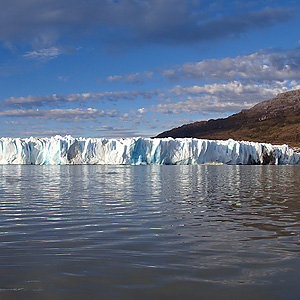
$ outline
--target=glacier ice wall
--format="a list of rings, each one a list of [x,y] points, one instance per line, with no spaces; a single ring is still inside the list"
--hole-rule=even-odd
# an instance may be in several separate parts
[[[295,152],[286,145],[276,146],[270,144],[229,140],[225,141],[217,140],[210,140],[187,138],[174,139],[170,138],[157,139],[143,138],[110,139],[100,138],[76,138],[69,136],[57,136],[49,138],[0,138],[0,164],[26,164],[49,165],[80,164],[121,164],[130,165],[153,164],[207,164],[211,163],[230,164],[234,165],[241,164],[300,164],[300,154]]]

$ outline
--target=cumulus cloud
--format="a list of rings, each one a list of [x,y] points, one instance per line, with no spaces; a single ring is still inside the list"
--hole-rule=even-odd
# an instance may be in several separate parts
[[[107,77],[107,81],[110,82],[119,82],[122,78],[122,76],[120,75],[112,75],[114,76],[110,75],[112,76]]]
[[[272,52],[271,48],[270,50],[263,49],[248,55],[232,57],[227,57],[219,59],[207,59],[196,62],[188,62],[181,65],[177,65],[167,69],[162,69],[154,71],[146,71],[133,74],[112,75],[107,78],[108,82],[141,83],[154,78],[159,78],[159,75],[173,83],[183,80],[207,82],[220,82],[239,81],[245,83],[249,83],[270,84],[276,82],[276,86],[281,81],[284,85],[288,81],[300,81],[300,48],[289,50],[282,52]]]
[[[252,107],[256,103],[238,103],[229,101],[223,102],[216,101],[212,98],[208,96],[204,97],[187,97],[186,101],[181,101],[173,103],[158,104],[157,106],[152,106],[153,111],[168,115],[173,114],[180,114],[184,113],[189,114],[193,114],[198,113],[205,114],[209,112],[220,113],[236,111]]]
[[[125,79],[127,83],[132,83],[137,84],[144,83],[145,79],[138,73],[134,74],[129,74],[125,76]]]
[[[105,117],[116,117],[120,114],[118,110],[107,110],[107,111],[90,108],[86,109],[63,109],[43,110],[35,109],[37,110],[32,109],[24,110],[21,109],[13,110],[0,111],[0,117],[14,117],[29,118],[47,120],[53,120],[61,122],[65,122],[87,120],[94,121],[98,118]]]
[[[118,82],[122,81],[126,83],[135,84],[140,84],[144,83],[147,79],[151,79],[153,75],[153,71],[145,71],[141,73],[140,72],[128,74],[120,75],[111,75],[107,77],[107,81],[112,83],[114,82]]]
[[[162,70],[161,75],[172,81],[180,78],[192,80],[197,80],[208,81],[212,80],[217,81],[227,81],[238,80],[243,82],[248,81],[264,83],[269,83],[273,81],[296,80],[300,80],[300,49],[296,49],[283,53],[270,53],[258,52],[245,56],[238,56],[233,58],[213,59],[208,59],[197,62],[190,62],[179,66],[175,66],[168,70]]]
[[[49,47],[51,48],[46,48],[34,51],[27,52],[22,56],[28,59],[32,59],[36,60],[45,61],[57,58],[59,55],[63,53],[60,48],[54,47]]]
[[[113,101],[111,102],[122,100],[132,100],[140,97],[144,99],[149,99],[153,97],[153,95],[157,95],[160,91],[143,91],[135,90],[133,91],[107,92],[93,93],[77,93],[66,95],[66,96],[54,94],[53,95],[37,96],[30,95],[26,97],[10,97],[5,99],[3,103],[4,106],[14,106],[23,107],[38,106],[56,104],[64,104],[72,102],[76,102],[80,103],[86,101],[92,100],[96,101],[103,100]]]
[[[238,4],[234,1],[227,1],[225,5],[219,0],[214,0],[214,10],[210,9],[213,5],[208,1],[155,0],[151,1],[144,0],[140,1],[128,0],[113,1],[109,0],[96,1],[90,0],[63,0],[54,0],[46,2],[42,0],[25,1],[21,0],[0,1],[0,40],[11,42],[20,42],[27,43],[28,41],[36,47],[53,45],[61,36],[76,32],[78,37],[95,31],[106,36],[107,41],[119,43],[122,41],[126,43],[172,43],[181,44],[192,43],[238,35],[249,30],[269,27],[273,25],[291,20],[295,15],[294,10],[288,7],[295,5],[292,1],[286,1],[283,9],[270,2],[268,8],[254,7],[251,11],[234,15],[228,9],[224,15],[227,6],[234,7],[243,3]]]
[[[295,81],[293,80],[290,84],[291,88],[295,90],[300,89],[300,82],[299,81]]]
[[[241,102],[252,99],[257,102],[266,99],[274,97],[278,93],[289,90],[288,88],[279,84],[279,86],[274,85],[270,86],[265,86],[254,84],[244,84],[240,82],[236,81],[225,83],[219,83],[209,84],[202,86],[195,85],[190,87],[183,87],[179,85],[167,91],[175,96],[180,97],[188,95],[197,96],[205,95],[209,95],[218,100],[225,99],[230,99],[230,101]]]
[[[59,95],[55,94],[42,96],[10,97],[1,102],[1,109],[12,109],[0,111],[0,117],[7,118],[11,121],[15,118],[30,119],[37,121],[55,120],[61,122],[83,121],[98,122],[99,119],[112,121],[111,118],[116,118],[121,127],[122,123],[134,127],[138,124],[151,125],[148,120],[156,118],[158,114],[173,115],[176,120],[181,113],[185,119],[191,117],[196,118],[202,118],[204,114],[219,113],[233,113],[252,106],[258,102],[272,98],[277,94],[292,89],[300,89],[300,49],[295,49],[284,53],[272,53],[265,51],[261,51],[248,55],[231,58],[215,59],[209,59],[198,62],[190,62],[161,71],[161,75],[169,79],[174,80],[179,78],[184,79],[184,84],[162,89],[143,91],[145,90],[129,90],[113,92],[107,91],[96,93],[74,93],[66,95]],[[126,111],[126,106],[120,106],[122,111],[98,109],[99,103],[123,101],[133,101],[130,111]],[[144,72],[131,74],[134,82],[140,77],[144,78],[152,78],[153,72]],[[111,81],[120,80],[124,82],[129,74],[112,76]],[[108,125],[104,125],[97,130],[104,132]],[[85,106],[96,106],[97,108],[81,109]],[[32,108],[42,107],[45,109],[37,110]],[[69,108],[76,106],[82,108],[80,109]]]
[[[171,97],[166,101],[157,105],[151,105],[151,111],[168,115],[173,114],[204,114],[212,112],[216,113],[233,112],[237,112],[243,109],[249,108],[261,101],[269,99],[275,96],[279,93],[287,90],[287,87],[279,85],[280,86],[269,86],[253,84],[245,84],[236,81],[225,84],[214,83],[210,85],[186,87],[177,86],[169,91],[175,97]],[[175,96],[181,100],[177,101],[176,100]]]
[[[71,102],[80,103],[85,100],[98,99],[104,98],[114,101],[122,99],[131,100],[141,96],[144,100],[155,99],[159,99],[160,103],[156,105],[151,101],[148,106],[140,108],[130,113],[124,111],[120,119],[121,122],[129,122],[133,123],[140,122],[139,118],[146,114],[151,106],[151,111],[166,114],[196,113],[217,112],[235,112],[241,109],[247,108],[261,101],[272,98],[277,94],[286,91],[292,87],[296,88],[299,87],[299,82],[295,81],[289,82],[274,82],[268,85],[267,84],[245,83],[236,80],[225,83],[216,83],[203,85],[183,86],[178,85],[170,89],[148,91],[133,91],[94,93],[72,94],[63,97],[55,95],[45,96],[12,97],[5,100],[5,106],[11,106],[16,105],[23,107],[37,105],[44,105],[59,102],[63,102],[67,104]],[[24,109],[8,110],[0,112],[0,117],[15,117],[22,116],[64,120],[73,118],[92,119],[96,117],[108,116],[111,117],[118,116],[115,110],[110,111],[106,111],[94,109],[65,109],[43,110],[35,110],[31,108],[24,111]]]
[[[57,79],[60,81],[67,82],[69,79],[69,77],[62,76],[58,76]]]
[[[138,113],[142,115],[147,113],[148,109],[144,108],[141,108],[137,110]]]

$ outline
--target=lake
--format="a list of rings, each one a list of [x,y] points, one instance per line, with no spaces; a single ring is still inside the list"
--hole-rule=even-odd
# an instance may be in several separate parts
[[[110,166],[88,165],[54,166],[0,165],[0,299],[185,299],[278,299],[300,299],[300,188],[300,166],[237,166],[215,165],[171,166]]]

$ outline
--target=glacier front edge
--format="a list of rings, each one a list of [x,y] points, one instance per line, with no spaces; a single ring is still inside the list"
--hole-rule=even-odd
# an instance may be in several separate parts
[[[212,140],[189,138],[180,138],[176,139],[170,138],[155,139],[145,138],[123,138],[117,139],[95,138],[75,138],[71,136],[57,136],[49,138],[0,138],[0,164],[23,164],[46,165],[89,164],[134,165],[151,164],[166,165],[211,164],[228,164],[232,165],[261,164],[274,164],[276,165],[287,164],[293,165],[300,164],[300,154],[295,152],[286,145],[273,145],[266,143],[261,143],[229,140],[225,141],[221,140]]]

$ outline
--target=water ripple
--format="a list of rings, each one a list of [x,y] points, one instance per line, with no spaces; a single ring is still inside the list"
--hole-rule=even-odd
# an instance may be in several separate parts
[[[99,166],[0,166],[0,279],[0,298],[29,299],[43,298],[86,299],[87,291],[91,299],[102,297],[106,299],[157,299],[159,295],[163,299],[188,297],[195,300],[200,292],[204,299],[220,299],[221,294],[229,298],[233,295],[239,295],[241,299],[247,299],[248,295],[255,294],[257,299],[285,299],[279,295],[286,295],[286,299],[296,299],[299,295],[297,280],[300,268],[299,256],[300,208],[298,183],[300,179],[300,167],[288,166]]]

